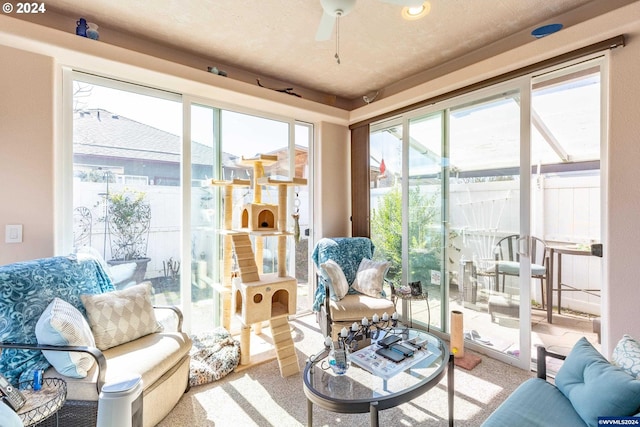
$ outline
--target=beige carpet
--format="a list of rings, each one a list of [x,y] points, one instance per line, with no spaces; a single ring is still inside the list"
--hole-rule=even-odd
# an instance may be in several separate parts
[[[283,379],[280,375],[276,360],[239,372],[234,372],[217,382],[193,388],[183,396],[176,407],[159,425],[163,427],[190,426],[232,426],[236,427],[255,426],[305,426],[307,418],[307,402],[303,392],[301,373]],[[454,376],[455,386],[454,414],[456,426],[479,426],[490,413],[522,382],[534,375],[479,354],[483,361],[472,371],[456,368]],[[380,425],[395,426],[447,426],[447,380],[446,375],[440,384],[414,400],[397,407],[380,412]],[[307,357],[323,348],[323,340],[313,316],[309,315],[291,321],[292,333],[298,354],[298,361],[302,372]],[[314,406],[314,426],[369,426],[369,414],[338,414]]]

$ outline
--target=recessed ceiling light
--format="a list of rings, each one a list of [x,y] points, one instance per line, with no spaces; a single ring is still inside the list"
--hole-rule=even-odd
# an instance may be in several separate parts
[[[429,2],[425,1],[421,6],[415,7],[404,7],[401,13],[402,17],[406,20],[415,20],[420,19],[427,15],[430,11],[431,6]]]

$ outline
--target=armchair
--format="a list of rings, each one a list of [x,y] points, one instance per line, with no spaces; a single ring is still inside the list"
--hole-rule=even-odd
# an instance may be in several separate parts
[[[394,303],[388,299],[382,290],[384,276],[389,267],[389,263],[365,262],[361,268],[362,259],[371,260],[373,256],[374,246],[370,239],[365,237],[339,237],[337,238],[322,238],[316,245],[312,254],[312,258],[318,270],[314,306],[314,311],[318,313],[318,320],[322,333],[326,336],[331,336],[335,339],[342,327],[349,327],[354,322],[360,322],[363,317],[370,319],[376,314],[381,315],[385,313],[392,314],[395,310]],[[344,281],[342,292],[338,289],[341,285],[336,282],[337,276],[340,281]]]

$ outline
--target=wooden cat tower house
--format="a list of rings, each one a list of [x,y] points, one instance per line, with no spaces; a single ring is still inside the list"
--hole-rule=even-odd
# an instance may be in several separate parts
[[[251,328],[252,324],[256,336],[261,334],[262,322],[269,321],[274,345],[282,377],[298,373],[299,368],[288,321],[288,316],[296,313],[297,289],[297,280],[286,273],[286,249],[287,239],[292,233],[286,231],[287,221],[287,187],[293,186],[307,185],[306,179],[297,178],[289,179],[275,179],[264,176],[264,167],[277,162],[277,155],[260,155],[253,158],[241,158],[238,165],[253,166],[253,179],[254,197],[252,202],[241,207],[240,230],[232,230],[232,195],[234,186],[249,187],[249,180],[211,181],[211,185],[225,187],[225,202],[223,272],[224,278],[222,297],[223,301],[223,326],[229,330],[230,326],[230,314],[235,314],[242,322],[241,337],[241,365],[251,365]],[[264,247],[264,237],[277,237],[277,273],[263,274],[262,264]],[[278,204],[262,203],[262,186],[273,186],[278,188]],[[236,271],[233,271],[233,258],[235,254]]]

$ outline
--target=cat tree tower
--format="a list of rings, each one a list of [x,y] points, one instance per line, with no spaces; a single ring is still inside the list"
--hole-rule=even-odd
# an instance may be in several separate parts
[[[230,325],[230,314],[235,314],[242,322],[241,337],[241,365],[251,365],[251,325],[257,335],[261,334],[262,322],[269,321],[280,370],[283,377],[298,373],[299,368],[288,321],[288,315],[295,314],[297,295],[297,280],[287,275],[286,254],[286,240],[292,233],[286,231],[287,217],[287,187],[306,185],[306,179],[297,178],[289,179],[275,179],[264,176],[264,167],[277,162],[277,156],[260,155],[253,158],[242,158],[237,164],[253,167],[254,198],[252,202],[241,207],[240,230],[232,230],[232,198],[233,188],[239,186],[249,187],[249,180],[214,181],[210,184],[225,187],[224,253],[223,258],[224,290],[221,294],[223,301],[223,326],[228,329]],[[263,274],[262,263],[264,247],[264,237],[277,236],[277,273]],[[278,188],[278,204],[262,203],[262,186],[273,186]],[[237,272],[233,270],[233,254],[235,254]],[[249,237],[254,236],[254,245]]]

